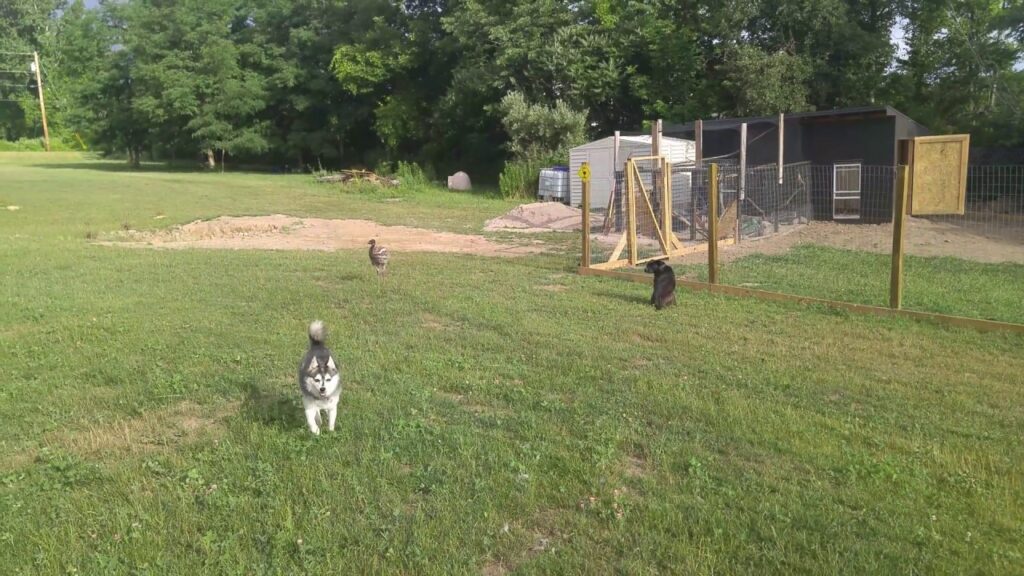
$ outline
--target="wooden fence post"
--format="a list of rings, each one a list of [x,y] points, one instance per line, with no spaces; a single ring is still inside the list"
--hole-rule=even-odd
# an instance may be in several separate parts
[[[708,220],[708,261],[709,265],[708,272],[708,282],[711,284],[717,284],[718,229],[718,173],[719,169],[718,164],[712,163],[709,167],[709,181]]]
[[[695,170],[691,177],[691,207],[690,240],[695,241],[697,237],[696,224],[698,203],[697,198],[697,184],[702,176],[703,166],[703,125],[702,120],[698,119],[695,123]]]
[[[897,183],[893,219],[893,232],[892,255],[890,291],[890,307],[898,310],[902,307],[904,238],[908,190],[908,166],[902,165],[897,167]]]
[[[626,172],[625,176],[627,187],[627,235],[629,251],[628,259],[629,265],[636,265],[638,258],[637,233],[636,204],[636,195],[635,182],[633,176],[636,172],[635,161],[631,159],[626,163]]]
[[[581,266],[587,268],[591,266],[591,255],[590,236],[591,228],[590,217],[591,187],[589,175],[589,163],[584,162],[581,168],[581,171],[585,170],[587,177],[582,179],[582,247]]]
[[[668,249],[666,256],[670,254],[674,248],[674,234],[672,228],[672,202],[671,165],[666,157],[661,159],[662,167],[662,188],[663,192],[662,197],[663,237],[666,241]]]

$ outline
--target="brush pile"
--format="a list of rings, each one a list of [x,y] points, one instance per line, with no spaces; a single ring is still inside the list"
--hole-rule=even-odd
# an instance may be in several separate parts
[[[363,182],[384,187],[394,187],[399,185],[399,180],[380,176],[369,170],[342,170],[336,173],[315,178],[318,183],[339,183],[345,185],[359,182]]]

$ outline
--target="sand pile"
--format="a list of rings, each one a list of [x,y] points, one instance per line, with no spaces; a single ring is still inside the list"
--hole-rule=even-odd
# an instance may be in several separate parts
[[[485,226],[486,231],[510,231],[534,233],[557,231],[577,231],[581,229],[582,219],[582,211],[557,202],[540,202],[521,205],[502,216],[488,221]]]
[[[502,244],[481,236],[441,232],[402,226],[385,226],[368,220],[336,220],[313,218],[298,218],[279,214],[270,216],[246,217],[221,217],[207,221],[199,221],[165,230],[151,232],[129,231],[113,235],[118,240],[101,242],[107,245],[165,248],[254,249],[275,250],[318,250],[367,249],[368,240],[373,238],[391,250],[393,254],[403,252],[431,252],[471,254],[489,256],[515,256],[543,251],[543,246]]]

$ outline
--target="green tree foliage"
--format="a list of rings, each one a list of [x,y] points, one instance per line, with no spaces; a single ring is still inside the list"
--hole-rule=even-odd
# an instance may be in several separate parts
[[[512,92],[502,99],[500,108],[503,116],[503,125],[509,136],[509,151],[518,159],[537,159],[554,156],[561,157],[566,155],[571,147],[581,144],[586,138],[586,114],[573,109],[560,99],[552,106],[528,103],[524,95],[518,92]]]
[[[978,143],[1024,146],[1021,110],[1024,106],[1021,72],[1013,69],[1021,60],[1021,45],[1012,34],[1022,25],[1012,16],[1020,13],[1022,3],[996,0],[915,0],[907,3],[909,54],[900,63],[898,73],[893,78],[895,98],[900,106],[938,131],[971,131]]]
[[[569,105],[559,99],[554,105],[530,103],[521,92],[511,92],[502,99],[500,109],[504,128],[509,138],[508,148],[514,159],[506,164],[499,178],[499,188],[505,197],[531,198],[536,196],[539,173],[542,168],[553,163],[563,163],[571,148],[584,142],[586,135],[586,113],[572,109]]]
[[[420,162],[442,172],[470,168],[478,179],[497,175],[506,158],[541,163],[543,155],[564,154],[568,142],[618,129],[635,130],[655,116],[673,122],[718,115],[759,114],[873,104],[892,104],[938,132],[970,132],[978,145],[1024,146],[1023,0],[423,0],[104,0],[98,9],[87,10],[80,0],[5,0],[0,3],[0,52],[40,51],[52,134],[83,139],[106,151],[125,153],[136,163],[144,155],[173,158],[211,155],[295,166]],[[27,59],[1,55],[0,83],[0,137],[11,140],[41,135],[36,103],[27,90]],[[894,28],[905,38],[905,47],[891,40]]]
[[[723,85],[732,92],[735,103],[734,113],[741,116],[769,115],[780,112],[801,112],[809,109],[807,84],[812,68],[802,57],[780,52],[770,54],[752,46],[739,46],[731,51],[725,62]]]

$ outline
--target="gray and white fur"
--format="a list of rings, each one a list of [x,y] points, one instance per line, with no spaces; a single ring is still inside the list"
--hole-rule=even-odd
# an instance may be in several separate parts
[[[326,411],[328,416],[327,427],[332,432],[335,427],[337,408],[342,388],[340,373],[338,365],[331,352],[325,345],[326,331],[322,322],[316,319],[308,327],[309,348],[299,366],[298,379],[306,420],[310,430],[314,435],[319,435],[322,422],[321,412]]]

